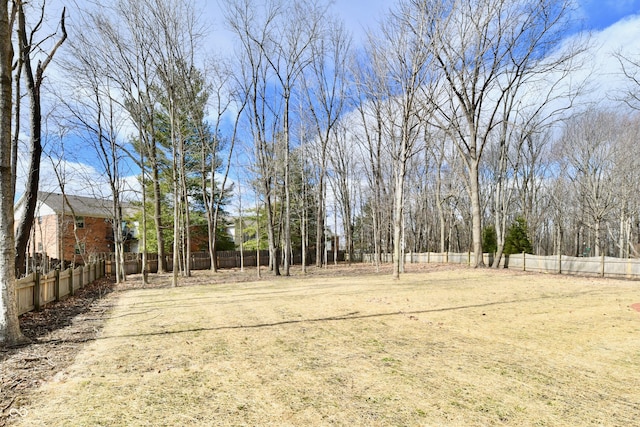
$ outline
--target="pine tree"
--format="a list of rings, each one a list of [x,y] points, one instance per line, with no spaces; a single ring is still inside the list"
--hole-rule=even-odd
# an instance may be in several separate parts
[[[526,253],[533,253],[533,249],[528,236],[528,229],[526,221],[522,216],[518,216],[515,221],[507,231],[507,235],[505,240],[504,253],[508,255],[525,252]]]

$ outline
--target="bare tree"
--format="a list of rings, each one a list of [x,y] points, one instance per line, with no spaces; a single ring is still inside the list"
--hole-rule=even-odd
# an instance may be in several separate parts
[[[116,89],[120,86],[104,64],[110,62],[110,52],[97,52],[95,48],[96,41],[85,34],[78,34],[71,43],[72,56],[65,64],[66,68],[73,77],[73,89],[61,98],[69,113],[68,124],[75,129],[79,138],[95,151],[95,157],[108,184],[111,202],[110,206],[117,282],[126,281],[124,252],[122,199],[124,190],[123,176],[121,171],[125,155],[119,138],[125,119],[124,112],[117,100],[119,93]],[[80,96],[74,95],[80,92]],[[97,187],[94,191],[100,191]]]
[[[636,114],[631,116],[622,118],[621,133],[618,139],[618,147],[614,154],[614,162],[616,169],[614,176],[614,185],[617,202],[615,210],[619,222],[617,239],[611,228],[616,229],[612,226],[608,229],[612,241],[616,242],[620,259],[638,255],[632,237],[634,223],[638,222],[638,211],[637,190],[640,185],[640,159],[635,148],[637,143],[637,136],[640,131],[640,117]]]
[[[282,138],[281,126],[282,114],[281,98],[273,93],[274,89],[271,83],[274,68],[267,57],[272,48],[271,44],[283,12],[282,5],[277,2],[269,2],[259,7],[251,0],[239,0],[227,4],[226,19],[233,32],[237,35],[241,46],[239,53],[238,82],[247,97],[247,105],[245,110],[253,140],[253,147],[258,186],[263,196],[267,218],[267,230],[269,245],[270,263],[275,275],[280,275],[279,256],[281,242],[277,235],[281,225],[277,222],[278,210],[276,201],[277,191],[277,158],[279,149],[278,144]]]
[[[147,227],[147,176],[150,177],[152,189],[150,196],[153,202],[153,215],[158,258],[158,273],[167,271],[161,205],[163,201],[160,179],[162,163],[156,128],[157,104],[153,89],[158,85],[156,70],[152,60],[153,50],[149,47],[153,39],[141,24],[147,15],[146,9],[150,3],[125,0],[121,0],[109,5],[103,5],[104,9],[85,11],[86,16],[82,28],[96,28],[94,48],[96,53],[103,57],[103,71],[119,89],[122,95],[124,109],[130,114],[132,123],[138,130],[137,153],[128,153],[130,157],[141,168],[142,223],[141,238],[143,270],[146,274],[147,263],[146,259],[147,251],[146,237]],[[143,273],[143,282],[147,280],[147,275]],[[109,17],[116,16],[117,21]],[[90,37],[84,33],[81,37]]]
[[[173,207],[174,218],[173,237],[173,286],[177,286],[178,274],[180,270],[186,275],[190,275],[190,217],[187,186],[186,167],[187,150],[185,128],[186,124],[184,114],[186,110],[192,106],[191,101],[194,97],[192,82],[197,73],[195,65],[195,55],[203,34],[198,15],[192,3],[185,0],[149,0],[142,3],[144,14],[137,23],[148,41],[148,47],[152,53],[150,59],[158,78],[163,98],[161,104],[168,119],[168,132],[171,158]]]
[[[23,1],[17,1],[18,34],[19,48],[21,59],[22,71],[25,77],[30,104],[30,162],[24,198],[25,202],[25,208],[22,216],[19,220],[16,232],[16,260],[15,265],[19,272],[25,272],[25,261],[26,251],[32,228],[37,198],[40,174],[40,165],[42,153],[42,130],[41,89],[45,72],[57,51],[67,38],[67,34],[65,26],[65,19],[66,9],[63,9],[60,21],[60,36],[43,60],[38,60],[35,70],[32,63],[39,54],[40,43],[35,40],[36,35],[42,27],[44,20],[46,2],[42,3],[38,20],[33,29],[27,31],[26,16]]]
[[[247,102],[246,93],[233,86],[233,77],[229,66],[223,60],[218,60],[211,68],[213,115],[213,124],[212,135],[202,128],[204,117],[193,120],[198,127],[199,139],[201,143],[201,166],[200,173],[201,177],[202,193],[208,229],[208,242],[212,271],[217,271],[216,240],[220,211],[226,195],[230,189],[227,183],[232,164],[231,160],[238,137],[238,128],[240,124],[240,119]],[[221,133],[222,121],[223,116],[233,103],[235,109],[232,132],[228,142],[226,161],[223,162],[219,155],[224,141]],[[222,178],[219,189],[217,191],[217,171],[222,168]],[[195,109],[192,111],[201,111],[201,109]]]
[[[387,172],[385,167],[389,162],[383,147],[384,131],[384,110],[383,83],[373,64],[371,52],[364,51],[352,64],[352,72],[354,76],[354,88],[353,101],[355,105],[356,115],[354,122],[354,128],[358,130],[353,135],[360,149],[363,166],[369,189],[369,198],[368,209],[370,214],[374,255],[373,261],[378,270],[382,252],[386,249],[383,244],[384,236],[385,200],[389,200],[388,189],[385,184]]]
[[[567,123],[561,141],[561,146],[567,162],[567,171],[573,185],[581,209],[585,216],[586,224],[592,232],[595,255],[598,256],[604,248],[603,241],[603,231],[604,221],[613,210],[616,204],[616,198],[614,160],[619,147],[618,140],[621,130],[619,125],[620,121],[615,113],[594,110],[590,110],[584,114],[576,117]]]
[[[538,248],[537,254],[544,248],[544,253],[561,253],[551,249],[549,244],[552,239],[546,239],[539,228],[548,220],[552,226],[561,226],[561,222],[556,222],[548,212],[553,212],[551,195],[553,191],[548,187],[548,177],[552,177],[553,158],[550,153],[549,146],[553,138],[554,126],[549,126],[529,135],[521,143],[519,154],[519,169],[515,176],[514,184],[517,190],[519,211],[525,218],[532,234],[534,248]],[[556,249],[561,250],[559,244]],[[555,231],[560,232],[560,227]]]
[[[345,245],[349,263],[351,263],[353,256],[353,212],[354,192],[352,186],[354,179],[354,175],[355,163],[352,150],[352,141],[349,136],[348,130],[342,122],[339,127],[332,130],[334,142],[329,157],[332,169],[330,176],[334,196],[340,210],[344,235]]]
[[[621,72],[628,84],[628,86],[624,92],[619,96],[620,100],[627,104],[631,109],[640,110],[640,57],[636,55],[632,55],[626,54],[620,51],[614,52],[614,57],[619,61]]]
[[[71,224],[77,249],[82,247],[82,242],[78,233],[78,223],[76,220],[77,216],[73,205],[69,202],[66,190],[67,183],[71,174],[68,172],[66,160],[67,156],[65,152],[64,139],[67,135],[67,129],[65,125],[60,124],[60,133],[57,147],[59,150],[56,154],[55,149],[49,149],[47,154],[51,163],[63,201],[60,218],[57,225],[61,231],[68,229],[68,224]],[[66,253],[62,239],[59,239],[58,246],[58,256],[62,266],[64,266]],[[85,263],[85,251],[79,251],[83,264]],[[75,255],[71,263],[75,265],[76,257]],[[71,214],[71,219],[68,217],[67,208]],[[42,236],[39,240],[43,241]]]
[[[371,38],[369,44],[375,69],[380,75],[382,97],[386,100],[384,104],[384,134],[392,161],[394,194],[393,199],[393,277],[398,279],[401,271],[401,264],[404,257],[402,244],[405,196],[405,182],[409,160],[416,152],[421,134],[421,127],[427,114],[425,108],[429,106],[421,101],[423,86],[427,84],[430,73],[431,52],[423,41],[430,36],[432,16],[425,13],[415,14],[409,2],[400,2],[397,8],[393,10],[381,28],[382,38]]]
[[[294,91],[306,68],[313,63],[314,56],[313,47],[320,34],[325,16],[324,6],[317,2],[307,1],[298,1],[293,3],[286,9],[280,5],[276,7],[280,11],[269,44],[260,44],[265,59],[273,70],[273,75],[279,83],[279,95],[282,99],[282,135],[284,147],[284,206],[285,210],[284,219],[284,275],[288,276],[291,262],[291,204],[289,158],[291,143],[291,116]]]
[[[493,131],[508,118],[503,111],[504,106],[510,104],[510,99],[524,96],[524,87],[517,82],[545,73],[551,86],[564,77],[576,53],[573,47],[564,52],[553,52],[562,37],[570,17],[572,3],[568,0],[524,0],[515,2],[504,0],[483,0],[475,2],[450,1],[411,0],[416,14],[436,14],[426,42],[433,52],[445,97],[438,91],[436,97],[428,95],[436,111],[434,123],[449,133],[463,157],[468,174],[472,216],[473,247],[477,266],[483,266],[481,233],[482,225],[482,210],[479,174],[482,158]]]
[[[316,251],[316,266],[321,266],[324,241],[324,226],[326,214],[326,187],[327,163],[331,148],[330,142],[336,133],[336,128],[344,112],[347,99],[347,80],[348,64],[347,59],[351,49],[351,40],[344,27],[340,22],[333,20],[327,30],[326,37],[318,37],[311,46],[312,52],[312,61],[307,73],[303,77],[303,89],[306,99],[305,109],[308,111],[317,140],[315,149],[316,153],[309,157],[316,159],[316,178],[317,183],[316,200],[316,237],[315,241]]]
[[[464,184],[467,180],[463,173],[459,152],[452,146],[447,133],[436,129],[431,129],[431,134],[424,138],[432,141],[430,148],[427,152],[433,159],[435,205],[439,227],[439,253],[448,252],[451,248],[457,210],[462,198],[461,196],[467,188]]]

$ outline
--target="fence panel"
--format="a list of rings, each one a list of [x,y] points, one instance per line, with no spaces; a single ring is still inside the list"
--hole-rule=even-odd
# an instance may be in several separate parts
[[[603,257],[602,262],[603,274],[607,277],[619,277],[634,278],[640,277],[640,261],[636,259],[627,259],[608,257]]]
[[[192,257],[191,260],[191,269],[194,270],[206,270],[211,268],[211,264],[210,259],[209,257],[205,258],[197,257]]]
[[[446,263],[447,261],[447,253],[429,253],[427,254],[429,262],[434,263]]]
[[[89,277],[90,279],[90,267],[88,266],[84,266],[83,271],[83,277],[82,286],[84,286],[90,283]]]
[[[571,274],[599,275],[600,271],[601,261],[599,257],[573,257],[563,256],[561,262],[562,273]]]
[[[72,269],[69,268],[59,273],[59,298],[63,298],[71,293]]]
[[[140,265],[138,261],[139,260],[129,260],[124,262],[124,269],[126,274],[136,274],[140,273]]]
[[[526,271],[537,272],[547,272],[558,271],[557,260],[549,257],[544,256],[540,256],[528,254],[519,254],[518,257],[524,257],[524,265],[523,269],[526,269]],[[509,267],[514,269],[514,266],[510,263]]]
[[[158,260],[157,255],[155,259],[148,259],[147,262],[147,269],[149,273],[157,273],[158,271]]]
[[[640,278],[640,260],[638,259],[626,259],[627,263],[626,268],[626,272],[625,277],[628,278]]]
[[[80,289],[83,285],[83,268],[84,267],[80,266],[73,270],[73,282],[72,289],[73,287],[73,292]]]
[[[463,264],[469,264],[469,253],[449,253],[448,256],[448,262],[450,263]]]
[[[626,259],[610,257],[573,257],[556,255],[544,256],[520,253],[522,254],[503,255],[500,262],[500,267],[535,272],[558,273],[580,275],[589,275],[611,277],[622,277],[632,279],[640,279],[640,259]],[[425,262],[434,263],[475,264],[475,257],[473,253],[437,253],[429,252],[427,253],[412,253],[405,254],[405,263],[412,263]],[[492,254],[484,253],[483,258],[485,265],[492,265],[494,259]],[[366,253],[362,255],[363,262],[373,263],[374,254]],[[391,254],[381,254],[381,262],[391,262],[392,258]]]
[[[56,299],[55,291],[56,275],[55,271],[45,275],[40,276],[40,301],[41,307],[48,303],[55,301]]]
[[[60,272],[52,271],[45,275],[40,275],[34,272],[21,279],[16,280],[15,290],[18,314],[20,315],[38,309],[43,306],[71,294],[76,290],[90,283],[85,280],[89,277],[97,279],[103,277],[102,273],[104,265],[100,262],[96,262],[86,266],[87,267],[80,266],[73,270],[70,268]]]
[[[36,273],[32,273],[27,276],[16,281],[16,290],[17,296],[18,314],[20,315],[35,309],[35,289]]]

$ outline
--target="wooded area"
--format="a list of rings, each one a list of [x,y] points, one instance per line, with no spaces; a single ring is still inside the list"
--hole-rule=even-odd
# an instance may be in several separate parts
[[[226,228],[233,223],[243,251],[268,251],[272,273],[288,275],[293,259],[300,256],[304,269],[310,252],[318,266],[326,262],[326,254],[342,248],[352,260],[354,251],[374,253],[374,262],[393,252],[394,277],[401,275],[403,254],[413,252],[474,252],[477,267],[484,264],[482,252],[495,253],[494,266],[498,266],[503,253],[636,256],[640,239],[637,190],[640,179],[639,155],[634,146],[640,125],[638,94],[639,57],[615,51],[620,77],[628,82],[628,92],[613,94],[606,108],[585,96],[595,82],[582,77],[593,47],[581,27],[572,0],[398,0],[358,44],[327,1],[231,0],[220,5],[220,21],[205,23],[203,9],[213,5],[189,0],[115,0],[77,5],[54,15],[50,3],[2,1],[2,167],[2,244],[0,336],[16,335],[3,332],[15,314],[11,300],[14,278],[25,271],[24,258],[34,218],[31,204],[16,226],[19,232],[14,243],[11,202],[17,190],[28,201],[37,192],[40,166],[50,162],[62,194],[78,177],[71,164],[85,161],[105,179],[100,196],[111,200],[117,280],[126,280],[121,204],[135,199],[141,207],[138,223],[143,266],[148,252],[159,253],[158,272],[168,272],[164,253],[172,253],[173,284],[189,274],[196,230],[206,230],[204,248],[214,260],[216,250],[235,249]],[[212,45],[207,33],[212,25],[224,26],[233,36],[233,50],[226,52]],[[17,161],[30,152],[26,188],[16,188]],[[29,102],[28,116],[20,107]]]

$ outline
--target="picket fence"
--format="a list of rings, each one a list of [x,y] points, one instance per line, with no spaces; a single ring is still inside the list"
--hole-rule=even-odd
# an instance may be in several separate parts
[[[525,271],[574,275],[586,275],[617,278],[640,279],[640,259],[632,258],[620,258],[600,256],[596,257],[574,257],[563,255],[542,256],[523,253],[503,256],[500,263],[500,267]],[[462,253],[454,253],[450,252],[442,253],[427,252],[429,253],[408,253],[404,255],[404,263],[447,263],[475,265],[475,254],[470,252]],[[381,254],[380,261],[388,264],[394,260],[392,254]],[[493,261],[493,254],[484,253],[483,258],[485,265],[491,265]],[[373,263],[375,258],[373,254],[363,254],[363,261]]]
[[[35,310],[39,310],[47,304],[56,301],[60,300],[67,296],[72,296],[76,291],[100,278],[105,276],[105,261],[99,261],[83,266],[79,266],[75,268],[71,267],[63,271],[56,270],[52,271],[47,274],[41,274],[37,272],[32,273],[23,278],[17,280],[16,285],[16,292],[17,306],[19,315]]]

